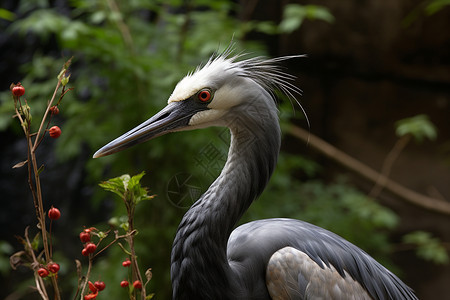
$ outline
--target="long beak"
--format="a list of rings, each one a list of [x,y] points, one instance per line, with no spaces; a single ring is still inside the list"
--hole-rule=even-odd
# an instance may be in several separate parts
[[[187,101],[181,101],[177,102],[171,102],[163,109],[151,118],[99,149],[92,157],[96,158],[112,154],[126,149],[132,146],[165,134],[169,132],[177,131],[187,127],[192,116],[199,111],[204,110],[203,108],[188,105]]]

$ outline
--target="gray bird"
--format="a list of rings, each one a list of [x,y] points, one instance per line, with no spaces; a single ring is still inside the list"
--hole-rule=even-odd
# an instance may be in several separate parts
[[[186,213],[178,228],[171,253],[171,276],[174,299],[392,299],[417,299],[412,290],[397,277],[362,250],[334,233],[300,220],[277,218],[253,221],[233,229],[238,221],[251,204],[263,191],[275,167],[279,153],[281,136],[274,91],[279,90],[291,98],[298,89],[291,83],[293,76],[284,73],[277,63],[293,57],[284,57],[269,59],[259,57],[241,60],[239,55],[233,57],[228,50],[221,54],[215,55],[204,65],[182,79],[176,86],[165,108],[143,123],[101,148],[94,154],[95,158],[111,154],[170,132],[203,128],[213,126],[224,126],[230,128],[231,140],[227,161],[220,175]]]

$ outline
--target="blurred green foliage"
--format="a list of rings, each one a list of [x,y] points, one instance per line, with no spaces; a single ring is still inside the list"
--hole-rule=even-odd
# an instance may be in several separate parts
[[[437,264],[447,264],[449,261],[449,256],[446,249],[440,240],[432,236],[429,232],[421,231],[415,231],[405,235],[402,240],[406,243],[411,244],[416,248],[417,255],[422,258],[433,262]]]
[[[429,119],[427,115],[418,115],[413,117],[402,119],[395,123],[396,131],[397,136],[401,137],[407,135],[411,135],[414,137],[415,141],[420,143],[424,141],[424,139],[435,140],[437,136],[437,129]]]
[[[246,31],[252,30],[271,35],[277,34],[290,33],[299,28],[305,19],[314,20],[320,20],[332,23],[334,18],[327,8],[317,5],[286,4],[283,10],[283,14],[281,22],[278,25],[271,21],[249,21],[243,24]]]
[[[405,17],[402,24],[406,27],[410,26],[415,21],[419,20],[422,15],[429,17],[435,14],[444,9],[450,5],[450,0],[425,0],[419,3],[418,3],[416,7]]]
[[[445,7],[450,5],[450,0],[433,0],[428,2],[425,10],[428,15],[431,15],[436,13],[440,11]]]
[[[90,153],[145,120],[163,107],[177,81],[199,63],[205,62],[214,51],[225,49],[234,36],[236,52],[244,50],[258,56],[266,52],[260,43],[244,41],[245,34],[253,30],[274,34],[296,30],[306,19],[318,19],[333,22],[333,16],[324,7],[291,5],[286,7],[281,23],[276,25],[262,21],[240,21],[234,16],[238,14],[239,5],[229,0],[194,0],[186,3],[180,0],[154,1],[70,0],[70,10],[56,9],[44,0],[20,1],[18,13],[25,17],[15,20],[8,29],[12,33],[35,36],[44,42],[56,41],[59,50],[58,55],[44,55],[40,49],[36,50],[32,61],[21,67],[24,77],[22,81],[34,116],[41,114],[54,87],[56,75],[65,59],[74,56],[70,86],[76,89],[67,95],[60,107],[62,134],[57,143],[57,154],[60,161],[69,162],[84,153],[80,149],[87,148]],[[144,184],[157,194],[155,201],[144,201],[136,212],[136,227],[140,230],[135,242],[142,268],[152,267],[154,272],[150,289],[156,292],[157,299],[169,299],[171,292],[169,277],[171,244],[177,227],[185,210],[173,205],[167,191],[170,179],[181,172],[191,174],[202,192],[219,173],[221,165],[211,170],[206,170],[199,164],[201,150],[211,144],[223,158],[227,155],[227,145],[223,129],[211,128],[201,132],[175,133],[114,155],[98,159],[90,159],[85,167],[86,185],[94,185],[99,181],[126,173],[138,173],[144,170],[149,171]],[[272,217],[290,217],[303,219],[338,233],[385,262],[390,251],[389,230],[394,228],[398,221],[396,215],[390,210],[374,202],[344,180],[338,179],[329,184],[319,180],[322,171],[319,164],[299,154],[281,153],[279,165],[267,189],[245,215],[244,220]],[[123,252],[115,246],[97,260],[92,275],[92,279],[101,278],[108,286],[102,293],[113,298],[123,294],[118,283],[127,275],[120,262],[124,259]],[[9,91],[0,94],[0,131],[9,128],[21,132],[11,118],[13,106]],[[97,226],[101,230],[106,229],[104,224],[85,224],[73,222],[74,245],[81,226]],[[291,118],[289,103],[283,103],[281,116],[284,126]],[[93,200],[93,207],[110,195],[98,190]],[[125,214],[123,205],[116,205],[111,215],[120,216]]]

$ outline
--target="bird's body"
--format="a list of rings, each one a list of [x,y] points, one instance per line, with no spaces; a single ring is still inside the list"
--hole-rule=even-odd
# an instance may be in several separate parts
[[[275,102],[272,96],[273,89],[278,88],[290,97],[293,86],[285,80],[289,77],[278,69],[274,63],[287,58],[267,60],[257,58],[237,62],[235,58],[227,58],[227,53],[213,58],[202,68],[180,81],[169,99],[167,107],[150,119],[102,148],[96,153],[95,157],[113,153],[168,132],[201,128],[211,126],[227,126],[231,132],[231,142],[227,161],[220,175],[186,213],[178,228],[172,250],[171,274],[173,289],[173,299],[417,299],[411,290],[394,275],[357,247],[333,233],[302,221],[289,219],[269,219],[250,222],[233,230],[241,216],[264,189],[275,167],[280,147],[280,130]]]

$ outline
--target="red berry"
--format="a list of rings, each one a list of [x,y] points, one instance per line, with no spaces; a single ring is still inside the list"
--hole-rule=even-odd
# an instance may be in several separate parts
[[[129,267],[131,265],[131,261],[127,258],[126,260],[122,262],[123,267]]]
[[[49,275],[49,271],[47,269],[40,267],[42,268],[37,269],[39,270],[37,271],[39,276],[43,278],[47,277]]]
[[[51,114],[54,115],[55,115],[59,114],[59,108],[56,106],[52,106],[50,109]]]
[[[130,283],[126,280],[122,280],[124,281],[121,281],[120,286],[123,287],[127,287],[129,284]]]
[[[89,243],[86,244],[85,248],[87,253],[89,254],[95,252],[97,247],[94,243],[89,242]]]
[[[19,82],[17,85],[12,88],[12,92],[14,96],[19,97],[23,95],[24,95],[25,91],[25,89]]]
[[[51,220],[56,220],[60,218],[61,214],[59,210],[59,209],[56,208],[52,206],[50,210],[48,211],[48,215]]]
[[[54,126],[49,129],[49,133],[50,137],[54,138],[58,138],[61,134],[61,130],[58,126]]]
[[[99,290],[97,291],[101,291],[104,290],[106,286],[104,282],[102,281],[97,281],[94,283],[95,287]]]
[[[98,290],[94,284],[92,282],[88,281],[89,288],[91,291],[91,293],[84,296],[84,299],[87,300],[96,299],[96,298],[98,294]]]
[[[97,291],[97,289],[94,284],[90,281],[88,282],[89,288],[92,292],[92,293],[96,293]]]
[[[60,269],[60,268],[59,264],[55,263],[49,263],[47,266],[48,270],[52,273],[57,273]]]
[[[142,285],[141,281],[137,280],[135,282],[134,280],[133,287],[136,289],[142,289]]]
[[[88,256],[89,254],[86,248],[83,248],[81,252],[83,256]]]
[[[80,233],[79,236],[82,243],[86,243],[90,241],[90,234],[88,232],[84,231]]]
[[[98,294],[98,291],[97,293],[85,295],[84,298],[84,300],[89,300],[96,299],[96,298]]]

